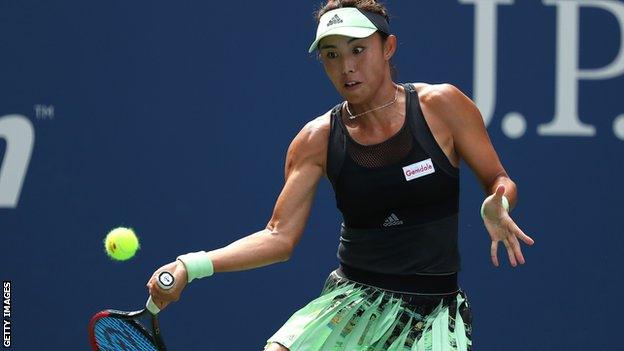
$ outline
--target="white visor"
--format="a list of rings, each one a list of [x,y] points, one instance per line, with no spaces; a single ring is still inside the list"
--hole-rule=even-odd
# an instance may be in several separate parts
[[[334,35],[338,35],[356,38],[364,38],[369,36],[378,30],[374,23],[357,8],[349,7],[330,10],[321,17],[317,29],[316,38],[309,48],[310,53],[317,49],[318,44],[320,40],[328,36]]]

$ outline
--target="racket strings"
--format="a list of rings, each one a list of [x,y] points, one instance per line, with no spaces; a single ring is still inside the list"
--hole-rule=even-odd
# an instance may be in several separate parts
[[[158,351],[158,349],[154,344],[133,322],[112,317],[104,317],[97,321],[94,327],[94,334],[99,350],[104,351]]]

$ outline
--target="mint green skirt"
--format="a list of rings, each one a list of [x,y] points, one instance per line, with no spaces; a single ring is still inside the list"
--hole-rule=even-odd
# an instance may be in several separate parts
[[[321,295],[293,314],[277,332],[267,340],[267,346],[274,342],[280,344],[292,351],[365,351],[466,351],[471,350],[471,312],[466,295],[461,289],[455,293],[446,295],[421,295],[395,292],[354,282],[340,276],[334,271],[329,276],[323,288]]]

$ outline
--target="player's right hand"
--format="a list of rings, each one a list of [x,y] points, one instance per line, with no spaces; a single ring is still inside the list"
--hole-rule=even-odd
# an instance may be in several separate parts
[[[182,292],[188,281],[188,277],[186,269],[184,265],[181,261],[177,260],[161,267],[155,271],[147,283],[146,286],[155,304],[162,310],[169,304],[179,300]],[[171,273],[175,280],[174,286],[169,289],[162,289],[158,284],[157,280],[160,273],[165,271]]]

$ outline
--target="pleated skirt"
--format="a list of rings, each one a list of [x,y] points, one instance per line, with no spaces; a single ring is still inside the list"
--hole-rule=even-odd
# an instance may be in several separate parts
[[[413,351],[471,351],[471,312],[466,294],[461,289],[455,293],[444,295],[425,295],[395,292],[352,281],[341,276],[335,270],[328,277],[322,290],[321,295],[293,314],[279,330],[267,340],[267,346],[274,342],[280,344],[292,351]]]

